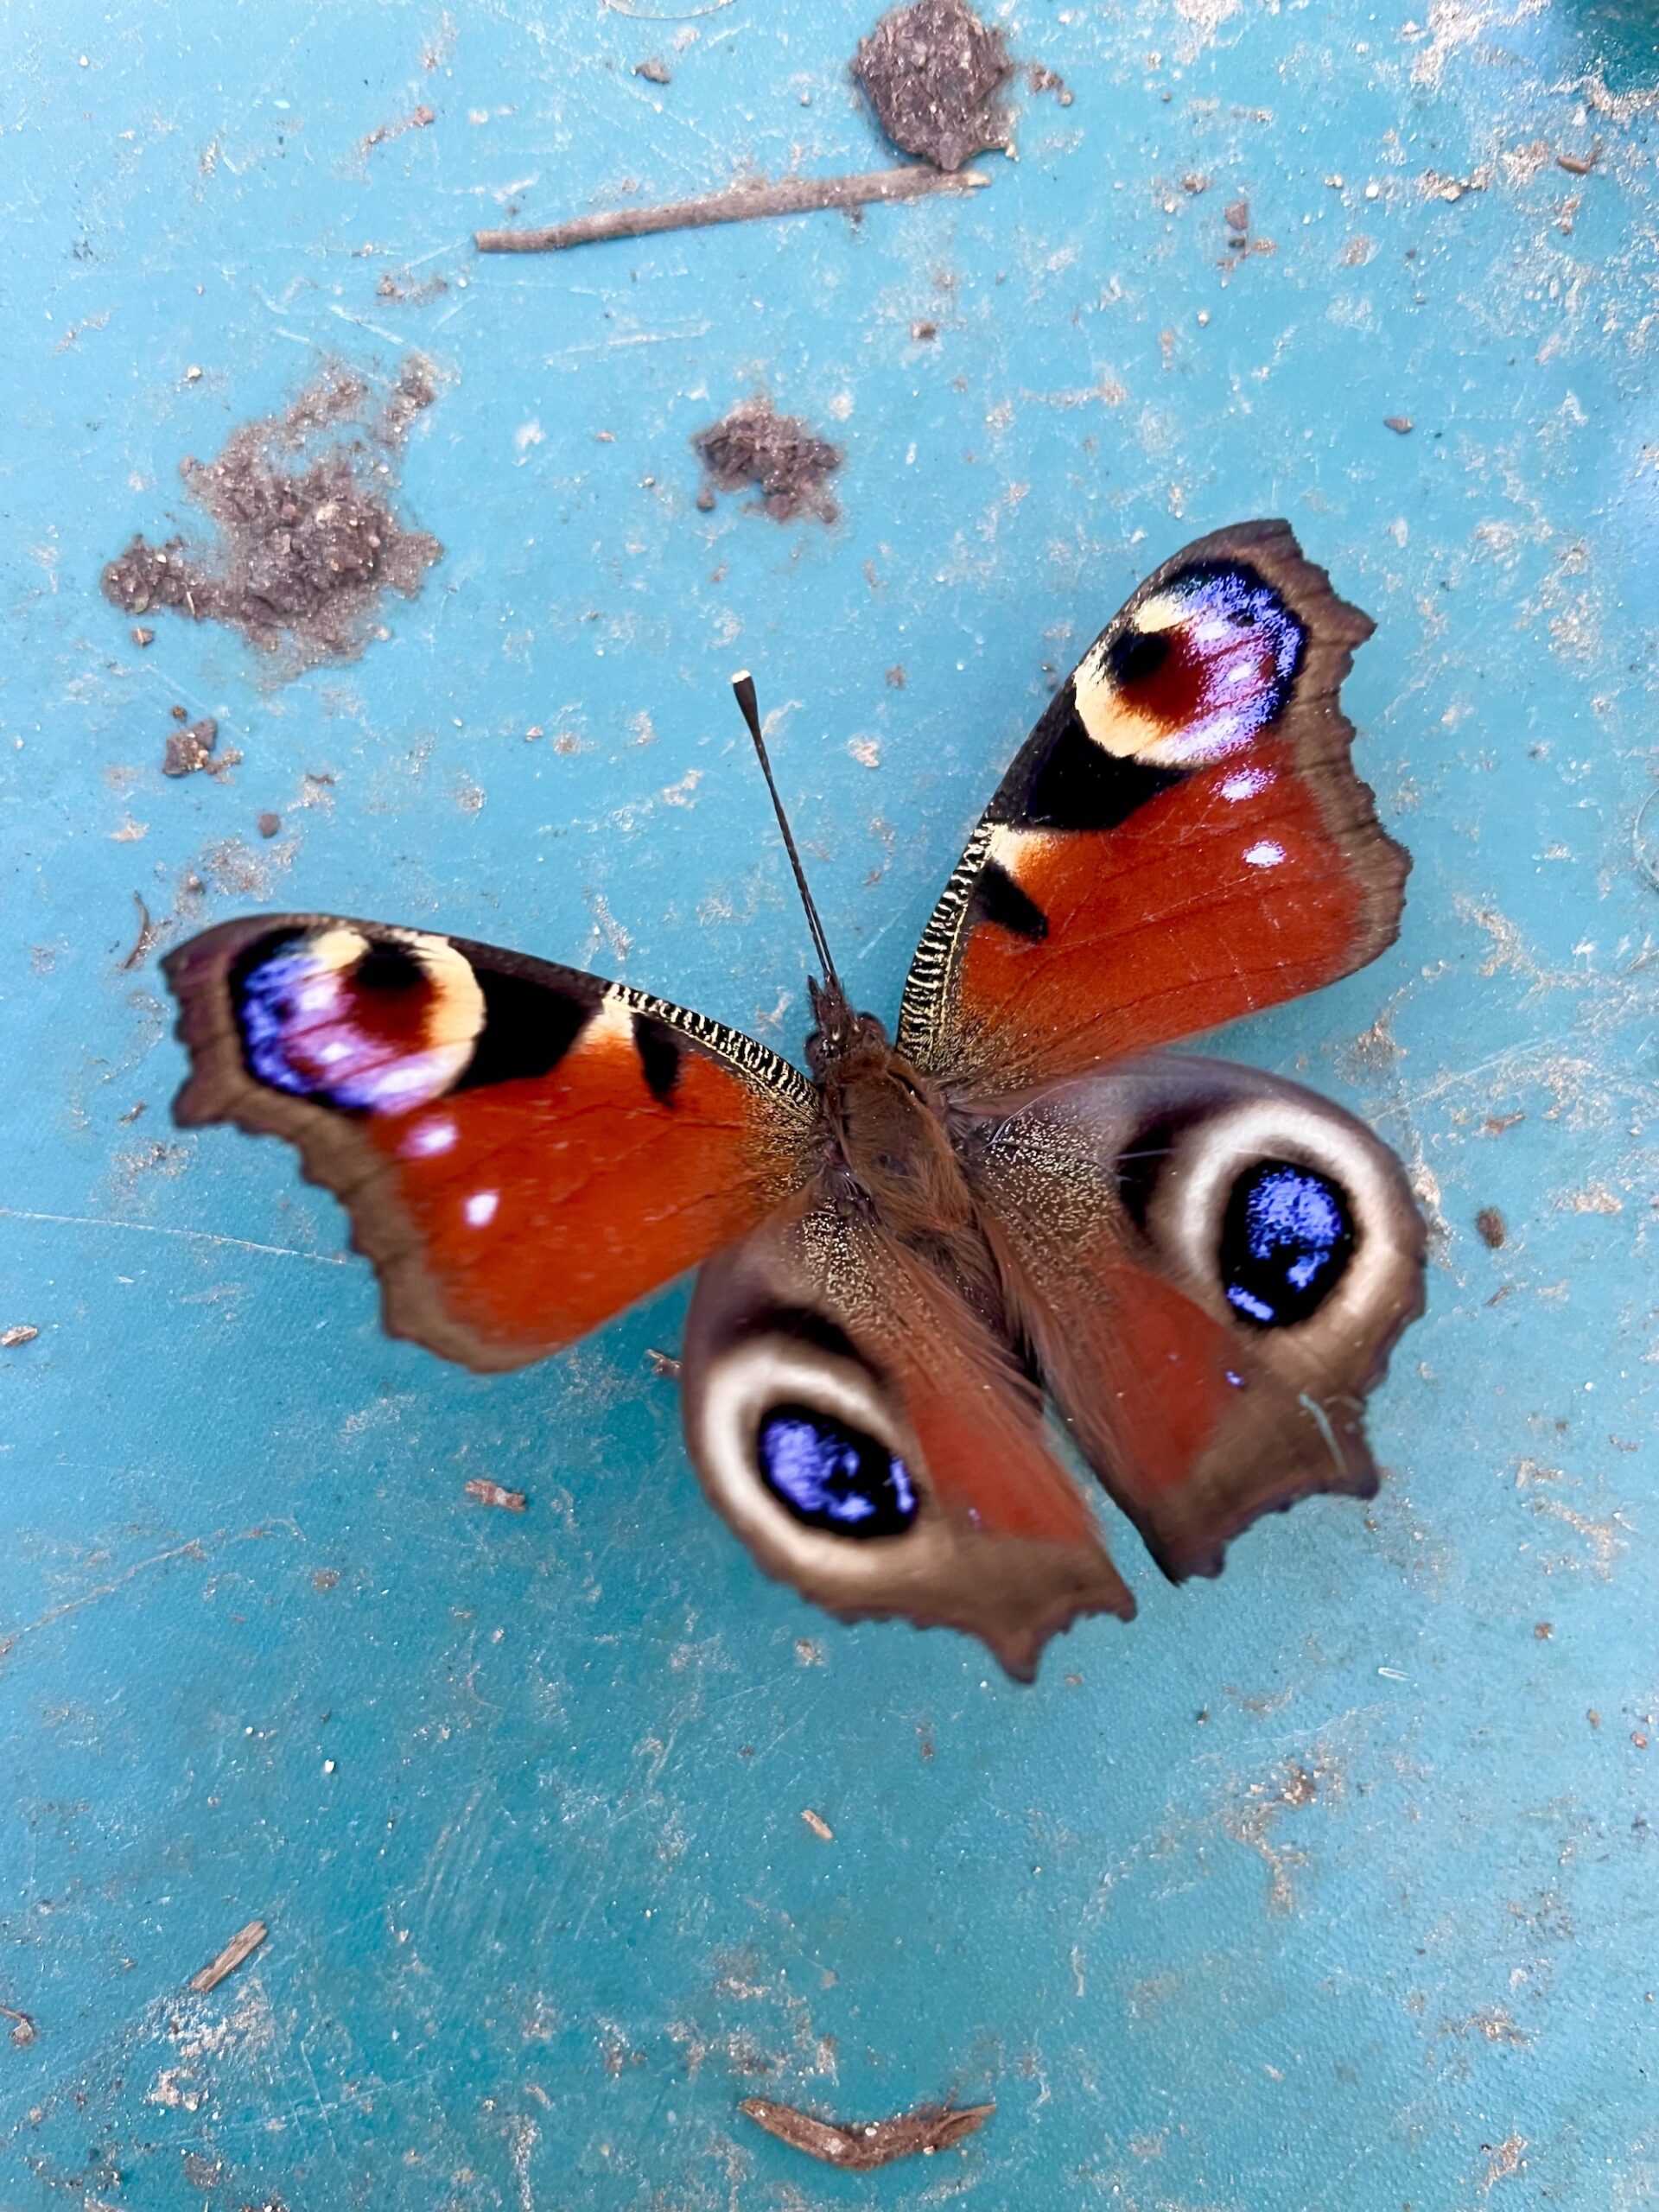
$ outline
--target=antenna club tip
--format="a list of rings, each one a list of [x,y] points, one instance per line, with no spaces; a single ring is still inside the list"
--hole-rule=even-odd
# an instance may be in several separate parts
[[[734,671],[731,677],[730,681],[734,689],[753,681],[750,672],[747,668]]]

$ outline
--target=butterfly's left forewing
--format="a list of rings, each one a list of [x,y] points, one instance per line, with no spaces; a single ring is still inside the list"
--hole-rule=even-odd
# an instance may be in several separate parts
[[[309,1179],[335,1192],[351,1214],[354,1243],[378,1270],[388,1330],[477,1369],[512,1368],[558,1349],[752,1229],[805,1179],[817,1102],[807,1079],[758,1042],[673,1005],[577,971],[458,938],[325,915],[252,917],[207,931],[165,962],[193,1067],[175,1109],[184,1124],[227,1122],[294,1143]]]

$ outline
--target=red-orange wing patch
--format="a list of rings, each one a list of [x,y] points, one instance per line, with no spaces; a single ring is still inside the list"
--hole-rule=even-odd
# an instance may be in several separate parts
[[[183,1124],[223,1122],[286,1138],[299,1148],[308,1177],[339,1195],[352,1214],[354,1243],[379,1271],[387,1329],[477,1369],[512,1368],[556,1350],[748,1231],[805,1178],[817,1096],[807,1080],[760,1043],[668,1003],[574,970],[465,941],[340,918],[299,915],[237,920],[191,940],[164,963],[194,1065],[174,1109]]]
[[[1195,543],[1156,572],[1091,647],[1024,746],[979,825],[925,934],[906,986],[899,1034],[900,1050],[958,1093],[1007,1091],[1068,1075],[1193,1033],[1334,981],[1374,958],[1395,935],[1408,859],[1376,824],[1372,794],[1355,774],[1338,692],[1370,619],[1336,597],[1324,572],[1304,560],[1287,524],[1242,524]]]

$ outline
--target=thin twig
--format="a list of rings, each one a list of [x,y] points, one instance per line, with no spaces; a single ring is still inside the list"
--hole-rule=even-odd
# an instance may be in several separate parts
[[[977,2130],[996,2109],[991,2102],[972,2107],[924,2107],[892,2119],[872,2123],[842,2123],[827,2120],[768,2100],[750,2098],[741,2102],[738,2109],[766,2131],[806,2155],[850,2171],[871,2171],[910,2156],[931,2156]]]
[[[868,173],[823,178],[793,178],[741,183],[726,191],[689,200],[644,208],[617,209],[535,230],[481,230],[474,234],[477,250],[488,253],[555,251],[585,244],[658,232],[831,209],[846,209],[868,203],[906,200],[934,194],[969,192],[990,182],[988,176],[968,169],[947,174],[919,163]]]

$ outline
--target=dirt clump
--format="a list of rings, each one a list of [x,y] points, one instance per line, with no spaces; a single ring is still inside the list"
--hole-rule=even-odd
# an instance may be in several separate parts
[[[405,527],[394,511],[398,459],[410,425],[436,396],[427,365],[411,357],[382,401],[375,402],[366,380],[350,369],[331,368],[279,416],[257,419],[235,429],[215,461],[184,460],[180,470],[191,496],[218,528],[218,543],[203,549],[177,535],[157,545],[140,535],[102,572],[104,594],[131,616],[165,607],[235,629],[262,652],[283,656],[289,673],[325,662],[349,659],[363,651],[377,604],[388,588],[413,598],[443,550],[435,537]]]
[[[757,485],[762,495],[760,505],[780,523],[815,513],[828,524],[839,519],[839,507],[830,488],[830,480],[841,467],[843,457],[838,448],[817,435],[803,419],[779,414],[768,396],[761,392],[698,433],[690,441],[709,478],[697,502],[706,511],[715,506],[715,489],[730,492]]]
[[[1011,142],[1009,117],[1000,95],[1014,67],[1001,31],[985,24],[964,0],[916,0],[886,15],[857,49],[852,73],[868,98],[884,131],[896,145],[952,172],[980,151],[1007,148]]]

